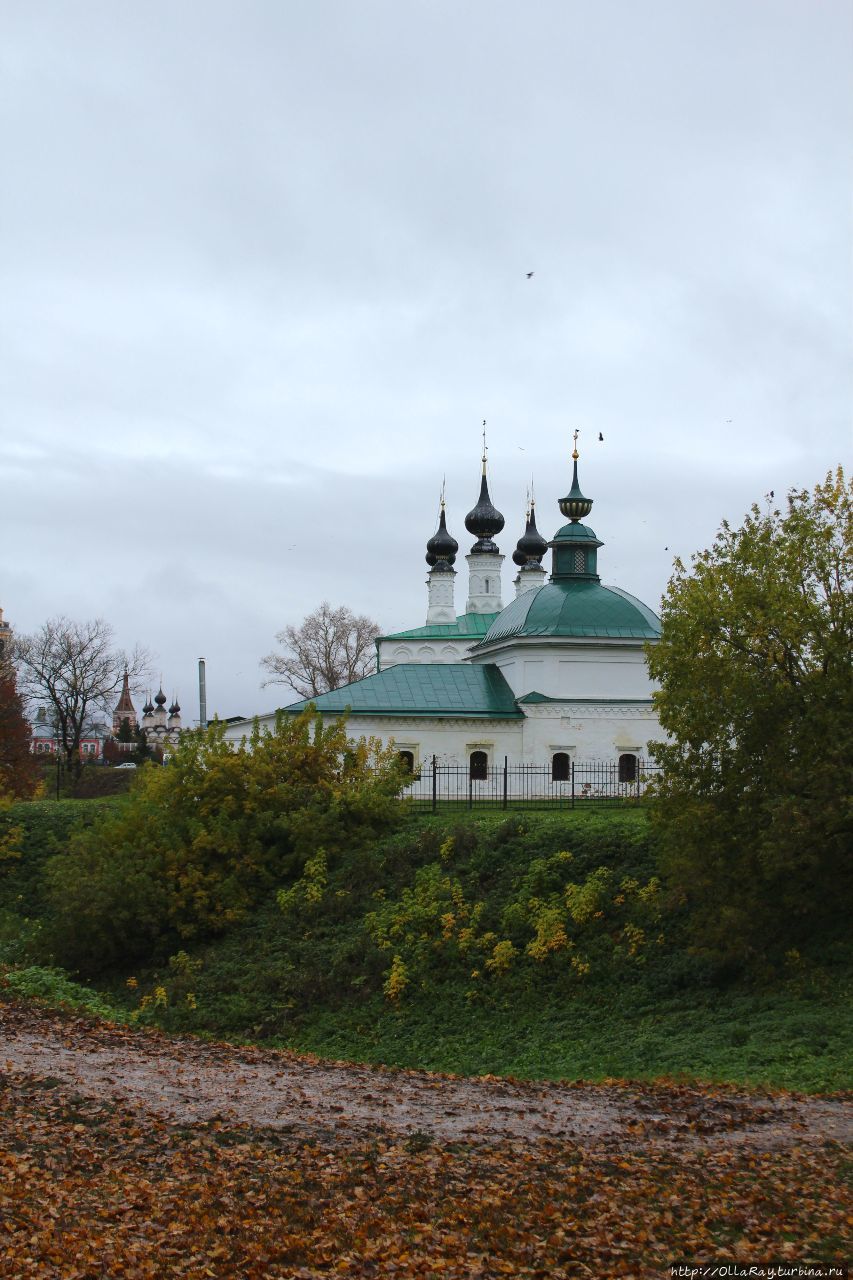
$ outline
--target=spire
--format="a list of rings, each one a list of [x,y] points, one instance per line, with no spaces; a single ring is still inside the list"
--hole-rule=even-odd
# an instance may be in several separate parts
[[[429,540],[426,545],[426,561],[431,569],[435,568],[444,573],[453,566],[458,550],[458,543],[450,534],[446,526],[444,487],[443,482],[440,503],[440,513],[438,530]]]
[[[118,702],[114,710],[114,715],[124,716],[135,715],[135,709],[132,702],[129,689],[129,673],[126,665],[124,669],[121,694]]]
[[[580,489],[577,472],[578,466],[577,429],[574,433],[573,466],[573,481],[570,493],[559,501],[560,512],[571,521],[559,530],[550,544],[553,554],[552,580],[600,581],[597,570],[597,549],[603,545],[592,529],[580,522],[592,509],[593,501],[585,497]]]
[[[493,539],[493,535],[500,532],[504,526],[504,517],[492,504],[488,490],[487,467],[486,423],[484,419],[483,424],[483,447],[481,484],[479,497],[476,505],[465,518],[465,526],[468,531],[476,536],[477,540],[472,548],[472,553],[489,552],[494,553],[499,550]]]
[[[587,516],[592,510],[593,500],[585,497],[581,491],[578,479],[578,461],[579,455],[577,447],[578,430],[576,429],[573,434],[574,447],[572,452],[573,468],[573,482],[569,494],[559,500],[559,508],[562,514],[568,518],[574,523]]]

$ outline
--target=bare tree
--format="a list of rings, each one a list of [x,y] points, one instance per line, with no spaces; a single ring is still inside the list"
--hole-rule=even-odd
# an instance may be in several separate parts
[[[375,641],[380,632],[378,625],[367,616],[357,616],[346,606],[334,608],[324,601],[315,611],[307,616],[299,627],[289,626],[277,634],[276,639],[284,651],[269,654],[261,660],[261,666],[271,673],[265,684],[280,683],[287,684],[303,698],[310,698],[360,679],[374,671],[376,666]]]
[[[113,628],[101,618],[81,623],[61,616],[47,621],[36,634],[17,636],[13,643],[13,656],[18,673],[18,688],[27,703],[46,707],[55,725],[57,737],[68,768],[80,768],[80,740],[91,729],[95,712],[109,713],[127,668],[131,684],[148,671],[150,661],[147,652],[137,647],[130,656],[113,647]]]

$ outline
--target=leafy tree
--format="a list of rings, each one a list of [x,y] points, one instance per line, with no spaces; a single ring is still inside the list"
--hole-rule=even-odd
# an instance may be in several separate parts
[[[692,911],[696,947],[737,964],[786,942],[791,946],[817,927],[832,927],[850,903],[849,853],[853,831],[853,598],[853,491],[840,468],[812,491],[791,491],[785,509],[752,507],[740,529],[723,524],[712,547],[695,556],[689,569],[678,559],[663,605],[661,641],[648,654],[650,673],[662,685],[655,704],[670,741],[652,749],[664,769],[656,809],[666,872]]]
[[[161,940],[193,939],[227,931],[275,888],[294,879],[320,848],[330,860],[343,851],[367,845],[396,819],[402,775],[395,753],[374,742],[349,743],[343,721],[328,727],[310,709],[298,717],[279,716],[273,732],[258,731],[236,748],[224,740],[224,726],[215,721],[208,729],[185,732],[171,748],[167,767],[142,766],[129,794],[71,841],[67,852],[53,859],[45,872],[49,887],[49,945],[60,962],[92,971],[149,954]]]
[[[80,771],[80,741],[92,726],[95,713],[109,711],[127,668],[132,681],[147,672],[149,655],[138,647],[130,657],[113,647],[113,628],[101,618],[81,623],[60,616],[48,621],[33,635],[16,637],[13,649],[20,690],[27,703],[46,706],[54,723],[67,768]]]
[[[37,761],[31,750],[31,729],[24,715],[22,701],[17,690],[14,672],[5,665],[0,665],[0,797],[11,798],[31,798],[39,786],[40,772]]]
[[[288,626],[275,637],[284,651],[271,653],[261,660],[261,666],[272,674],[265,683],[283,683],[289,685],[301,697],[310,698],[361,679],[375,670],[375,641],[380,633],[378,625],[366,616],[358,616],[345,606],[334,608],[324,601],[299,627]]]

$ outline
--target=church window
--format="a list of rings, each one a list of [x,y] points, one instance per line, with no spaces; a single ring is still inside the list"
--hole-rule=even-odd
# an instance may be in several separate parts
[[[637,774],[637,757],[633,754],[628,753],[620,755],[618,765],[620,783],[631,783],[635,782]]]
[[[411,774],[414,772],[414,753],[409,750],[400,750],[398,755],[406,771]]]
[[[479,750],[471,752],[469,763],[470,771],[470,779],[473,781],[483,781],[487,780],[488,774],[488,758],[486,752]]]
[[[552,781],[557,782],[568,781],[570,776],[570,762],[568,753],[564,752],[556,752],[552,757]]]
[[[485,594],[489,594],[490,586],[490,581],[487,577],[485,580],[484,587]]]
[[[586,559],[584,551],[580,550],[575,550],[574,555],[574,571],[580,573],[585,572],[586,566]]]

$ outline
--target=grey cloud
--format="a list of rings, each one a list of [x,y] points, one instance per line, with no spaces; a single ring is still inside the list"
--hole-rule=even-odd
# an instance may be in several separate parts
[[[367,3],[90,3],[55,3],[6,6],[0,36],[4,197],[0,203],[0,462],[7,527],[0,555],[0,606],[24,630],[57,612],[110,617],[125,644],[147,642],[182,695],[203,650],[222,713],[274,706],[283,695],[260,690],[257,663],[276,631],[326,598],[372,612],[387,628],[416,625],[424,616],[423,556],[443,472],[456,536],[477,489],[480,419],[488,417],[494,497],[508,518],[502,548],[511,552],[531,469],[544,533],[557,528],[556,498],[567,486],[570,429],[583,427],[582,483],[594,497],[604,574],[654,604],[668,577],[667,545],[687,556],[768,489],[813,483],[848,452],[851,385],[848,15],[841,5],[605,1],[597,6]]]

